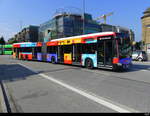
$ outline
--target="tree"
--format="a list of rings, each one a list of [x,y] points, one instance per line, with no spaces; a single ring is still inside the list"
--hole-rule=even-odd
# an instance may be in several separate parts
[[[14,38],[10,38],[7,43],[10,44],[17,43],[16,39]]]
[[[144,43],[143,41],[138,41],[140,42],[136,42],[135,47],[136,50],[142,50]]]
[[[6,42],[5,41],[3,36],[1,37],[0,38],[0,43],[1,45],[5,45]]]

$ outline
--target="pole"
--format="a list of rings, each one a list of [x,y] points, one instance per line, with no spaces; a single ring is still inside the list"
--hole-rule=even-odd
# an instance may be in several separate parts
[[[85,34],[85,0],[83,0],[83,34]]]

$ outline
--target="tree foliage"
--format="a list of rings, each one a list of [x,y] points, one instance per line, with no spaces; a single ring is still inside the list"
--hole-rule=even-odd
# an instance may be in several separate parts
[[[135,47],[136,50],[142,50],[144,44],[143,41],[138,41],[140,42],[136,42]]]
[[[5,40],[3,36],[1,37],[0,38],[0,43],[1,45],[5,45],[6,41],[5,43]]]
[[[16,39],[14,38],[10,38],[7,43],[10,44],[17,43]]]

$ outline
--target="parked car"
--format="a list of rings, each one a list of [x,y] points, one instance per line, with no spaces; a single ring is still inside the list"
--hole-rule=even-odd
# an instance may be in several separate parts
[[[148,56],[146,52],[144,51],[134,51],[132,55],[132,60],[141,61],[147,61],[148,60]]]

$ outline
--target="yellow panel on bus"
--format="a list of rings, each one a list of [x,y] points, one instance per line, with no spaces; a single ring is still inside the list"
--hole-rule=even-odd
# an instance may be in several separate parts
[[[71,45],[72,44],[72,40],[65,40],[64,43],[64,45]]]
[[[69,45],[73,44],[82,43],[82,39],[80,38],[77,38],[73,39],[69,39],[61,41],[58,42],[58,45]]]
[[[64,45],[64,41],[60,41],[59,40],[58,45]]]
[[[78,44],[76,43],[81,43],[82,38],[81,40],[81,38],[76,38],[72,40],[72,43]]]
[[[72,54],[70,53],[71,54],[66,53],[65,55],[64,53],[64,63],[67,64],[72,64]]]

